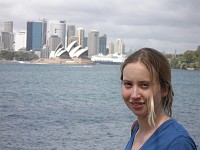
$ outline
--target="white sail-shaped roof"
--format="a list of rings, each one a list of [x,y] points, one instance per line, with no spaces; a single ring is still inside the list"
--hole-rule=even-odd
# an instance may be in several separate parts
[[[81,45],[80,45],[76,47],[69,52],[69,56],[72,58],[73,58],[75,53],[81,48]]]
[[[78,57],[82,54],[88,50],[88,48],[83,48],[85,49],[82,49],[78,51],[74,54],[74,57]]]
[[[87,47],[83,49],[81,49],[82,46],[80,45],[75,47],[75,43],[76,45],[77,41],[72,41],[74,42],[70,43],[66,49],[63,47],[61,43],[59,44],[55,50],[56,51],[51,51],[50,56],[50,58],[60,57],[63,53],[67,52],[71,58],[76,57],[78,57],[83,53],[89,49]]]

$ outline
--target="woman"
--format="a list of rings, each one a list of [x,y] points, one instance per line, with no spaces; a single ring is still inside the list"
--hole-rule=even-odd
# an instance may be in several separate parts
[[[128,150],[173,150],[193,150],[197,149],[194,142],[186,130],[186,129],[173,119],[171,118],[172,114],[173,91],[171,84],[171,71],[169,63],[165,56],[156,50],[149,48],[143,48],[130,55],[121,66],[122,95],[122,96],[126,105],[137,117],[137,121],[133,124],[131,137],[125,149]]]

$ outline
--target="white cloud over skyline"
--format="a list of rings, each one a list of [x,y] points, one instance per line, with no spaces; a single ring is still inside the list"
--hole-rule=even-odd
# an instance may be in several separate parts
[[[74,1],[64,0],[51,1],[45,0],[36,0],[32,1],[22,0],[15,1],[11,0],[5,0],[7,1],[0,0],[0,11],[1,15],[0,26],[0,30],[3,30],[3,21],[14,21],[14,31],[25,30],[27,21],[32,20],[36,21],[40,18],[44,18],[48,20],[65,20],[67,25],[69,24],[73,24],[77,27],[75,28],[82,27],[86,30],[86,37],[87,35],[87,31],[91,29],[95,29],[99,31],[100,35],[107,34],[108,41],[114,41],[118,38],[121,38],[124,42],[126,46],[126,50],[130,49],[135,50],[144,47],[151,47],[167,53],[173,53],[175,49],[179,54],[187,50],[196,50],[198,45],[200,45],[200,13],[199,8],[200,4],[199,0],[155,0],[88,0],[72,0]]]

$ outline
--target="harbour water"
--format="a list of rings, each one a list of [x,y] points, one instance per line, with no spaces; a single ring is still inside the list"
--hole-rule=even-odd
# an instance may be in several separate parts
[[[130,136],[130,127],[135,118],[125,105],[121,97],[120,66],[116,65],[63,65],[33,64],[0,63],[0,149],[5,150],[81,150],[105,150],[124,149],[125,146]],[[200,120],[200,94],[199,90],[200,84],[200,71],[172,70],[174,92],[175,92],[173,111],[173,117],[186,128],[198,146],[198,150],[200,146],[200,132],[199,128]]]

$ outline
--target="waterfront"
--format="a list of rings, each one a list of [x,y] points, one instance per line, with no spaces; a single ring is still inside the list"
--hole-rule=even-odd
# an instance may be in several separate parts
[[[26,64],[0,63],[0,94],[0,133],[0,149],[43,150],[49,149],[52,150],[76,150],[80,149],[89,150],[91,149],[102,150],[124,149],[130,135],[130,126],[135,118],[129,110],[125,106],[121,97],[120,84],[120,67],[117,65],[88,65],[36,64]],[[200,111],[199,107],[200,103],[199,99],[200,97],[199,89],[200,83],[200,71],[172,70],[174,91],[175,95],[173,111],[174,118],[180,122],[186,127],[197,144],[200,145],[199,117]]]

